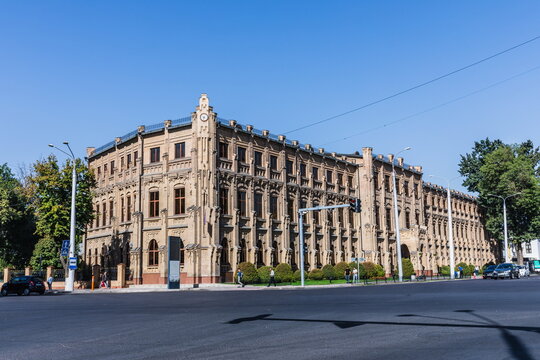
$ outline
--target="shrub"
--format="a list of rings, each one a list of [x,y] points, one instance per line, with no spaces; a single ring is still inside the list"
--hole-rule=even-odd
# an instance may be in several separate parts
[[[413,265],[410,259],[408,258],[402,258],[402,263],[403,277],[405,278],[409,278],[415,273]],[[396,268],[396,273],[397,275],[398,271]]]
[[[474,274],[475,266],[471,264],[467,266],[465,274],[467,275],[471,275]]]
[[[330,280],[332,280],[336,278],[336,273],[334,268],[332,265],[328,264],[328,265],[323,266],[322,271],[325,279]]]
[[[258,267],[257,271],[259,278],[260,282],[263,283],[268,283],[270,279],[270,267],[268,266],[263,266],[259,268]]]
[[[448,266],[441,266],[440,269],[440,275],[449,276],[450,276],[450,267]]]
[[[238,265],[238,268],[242,271],[243,275],[243,282],[247,284],[250,283],[255,283],[259,282],[259,278],[257,270],[253,264],[249,262],[243,262]],[[234,276],[235,281],[237,281],[236,272]]]
[[[364,262],[361,266],[363,265],[364,271],[363,275],[361,270],[361,277],[367,277],[371,279],[373,278],[380,277],[384,277],[385,273],[384,269],[381,265],[373,263],[374,262]]]
[[[381,264],[376,264],[375,268],[376,276],[379,277],[385,277],[386,275],[386,273],[384,269]]]
[[[299,269],[295,271],[293,275],[293,280],[296,281],[301,281],[301,272]],[[305,270],[304,272],[304,278],[307,279],[308,279],[308,274]]]
[[[359,274],[358,272],[359,278],[364,278],[366,275],[366,271],[364,265],[363,265],[364,263],[357,264],[356,262],[352,262],[348,264],[350,268],[353,269],[355,268],[359,270]]]
[[[320,269],[314,269],[310,271],[308,276],[310,280],[322,280],[324,276],[323,271]]]
[[[292,281],[292,279],[293,273],[290,265],[286,263],[281,263],[276,266],[275,271],[276,282],[288,282]]]
[[[336,279],[344,279],[345,273],[345,271],[348,267],[350,270],[350,267],[348,263],[344,262],[339,262],[339,263],[335,265],[334,270],[335,268],[335,273]]]
[[[456,272],[459,268],[460,267],[462,267],[463,271],[463,275],[470,275],[469,268],[467,264],[463,262],[461,262],[457,264],[455,268]]]

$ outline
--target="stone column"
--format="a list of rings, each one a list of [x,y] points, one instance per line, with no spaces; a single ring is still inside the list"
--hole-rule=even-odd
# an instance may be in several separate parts
[[[50,277],[53,276],[53,268],[52,266],[48,266],[46,272],[46,277],[45,281],[46,280]]]
[[[99,265],[95,265],[93,266],[92,267],[92,275],[94,278],[94,284],[95,288],[99,288],[99,286],[101,279],[101,266]]]
[[[5,267],[7,268],[4,268],[4,282],[9,282],[11,279],[11,269],[9,267]]]
[[[30,276],[32,273],[32,268],[30,267],[25,267],[25,276]]]
[[[126,268],[125,264],[122,263],[117,265],[117,284],[119,288],[123,288],[126,287],[125,274]]]

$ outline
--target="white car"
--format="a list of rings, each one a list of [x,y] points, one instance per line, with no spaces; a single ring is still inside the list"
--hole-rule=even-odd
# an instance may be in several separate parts
[[[528,277],[530,276],[530,272],[528,268],[529,267],[523,266],[518,266],[519,270],[520,277]]]

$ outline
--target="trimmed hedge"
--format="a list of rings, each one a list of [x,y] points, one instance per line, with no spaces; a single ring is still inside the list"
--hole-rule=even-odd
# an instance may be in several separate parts
[[[243,262],[238,265],[238,268],[242,271],[243,275],[243,282],[247,284],[254,283],[258,283],[259,281],[259,276],[257,270],[253,264],[249,262]],[[234,276],[234,280],[237,281],[237,273],[235,272]]]
[[[260,282],[263,283],[268,283],[270,279],[270,267],[268,266],[263,266],[259,268],[258,267],[257,271],[259,278]]]
[[[308,276],[310,280],[322,280],[324,277],[323,271],[320,269],[314,269],[310,271]]]
[[[333,266],[329,264],[323,266],[322,271],[325,279],[330,280],[336,279],[336,274],[335,270]]]
[[[335,273],[336,279],[344,279],[345,275],[345,271],[347,268],[351,269],[348,263],[344,262],[339,262],[339,263],[335,265],[334,270],[335,268]]]
[[[292,279],[293,273],[290,265],[286,263],[281,263],[276,266],[275,270],[275,274],[276,282],[288,282],[292,281]]]
[[[293,275],[293,280],[296,281],[301,281],[301,272],[299,269],[295,271]],[[308,279],[308,272],[306,271],[304,271],[304,279]]]

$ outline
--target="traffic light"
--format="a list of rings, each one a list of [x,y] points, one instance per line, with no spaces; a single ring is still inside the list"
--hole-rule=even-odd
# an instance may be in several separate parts
[[[360,199],[356,198],[353,198],[349,200],[350,207],[354,212],[359,213],[361,212],[361,203]]]

